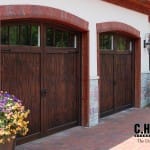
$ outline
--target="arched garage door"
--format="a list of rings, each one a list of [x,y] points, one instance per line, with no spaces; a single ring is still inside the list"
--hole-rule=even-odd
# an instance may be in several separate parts
[[[80,120],[80,51],[80,33],[62,26],[58,26],[54,24],[44,23],[31,22],[25,21],[27,22],[2,22],[1,33],[2,52],[1,55],[1,86],[2,90],[6,90],[11,93],[22,99],[25,106],[31,110],[31,113],[29,117],[30,124],[29,125],[30,130],[27,136],[22,140],[32,139],[39,136],[44,135],[79,124]]]
[[[100,85],[100,116],[102,116],[110,114],[133,106],[134,100],[134,47],[135,49],[134,43],[134,39],[131,37],[120,33],[114,32],[106,32],[99,34],[99,63]]]

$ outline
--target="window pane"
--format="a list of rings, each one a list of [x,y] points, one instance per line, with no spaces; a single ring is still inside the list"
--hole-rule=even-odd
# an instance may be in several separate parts
[[[38,30],[38,25],[32,25],[31,28],[31,45],[34,46],[40,46],[40,43],[38,43],[38,36],[40,36],[40,32]],[[39,32],[39,33],[38,34],[38,32]]]
[[[103,33],[98,35],[101,37],[99,37],[100,49],[103,50],[108,50],[123,51],[132,51],[133,47],[133,42],[131,38],[117,33]]]
[[[2,44],[15,45],[26,45],[31,46],[29,45],[34,46],[40,46],[40,27],[39,25],[23,24],[10,25],[12,24],[8,25],[6,25],[2,26],[1,31],[1,42]]]
[[[63,37],[64,47],[68,47],[69,45],[69,32],[65,31],[63,33]]]
[[[23,45],[30,45],[31,41],[30,27],[30,25],[20,25],[20,44]]]
[[[8,44],[9,40],[8,31],[8,26],[2,26],[1,29],[1,43],[4,44]]]
[[[65,31],[60,29],[57,29],[50,27],[49,26],[46,30],[46,45],[49,46],[60,48],[76,48],[77,46],[77,35],[75,35],[75,33],[69,31]]]
[[[65,47],[65,41],[63,39],[63,32],[59,30],[56,30],[55,33],[55,46],[58,47]]]
[[[12,45],[17,45],[19,40],[19,26],[17,25],[12,25],[14,26],[9,26],[9,44]]]
[[[116,47],[116,50],[123,51],[128,50],[129,51],[130,50],[131,52],[132,48],[132,43],[130,39],[126,37],[120,36],[116,36],[116,45],[115,43]]]
[[[73,33],[69,33],[68,40],[68,47],[72,47],[76,48],[77,46],[77,35],[76,35]]]
[[[126,42],[124,38],[120,37],[119,38],[118,36],[117,40],[116,44],[117,42],[116,46],[116,50],[125,50],[126,48]]]
[[[47,28],[46,33],[46,45],[49,46],[54,46],[54,32],[52,28]]]
[[[75,36],[75,34],[68,31],[62,31],[56,30],[55,35],[55,46],[58,47],[71,47],[76,48],[77,46],[77,36]]]
[[[113,48],[113,42],[112,44],[113,40],[112,42],[113,39],[111,34],[108,34],[104,33],[106,34],[102,34],[98,35],[100,36],[100,49],[105,50],[112,50]]]

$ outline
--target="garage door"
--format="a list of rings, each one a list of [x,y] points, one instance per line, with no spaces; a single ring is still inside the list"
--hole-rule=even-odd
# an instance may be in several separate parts
[[[124,109],[127,108],[131,107],[133,103],[133,85],[134,85],[133,81],[134,68],[133,61],[134,57],[133,55],[134,43],[132,39],[132,38],[120,34],[112,33],[104,33],[99,35],[100,44],[99,57],[99,69],[100,81],[99,85],[100,89],[100,97],[99,101],[100,105],[100,116],[104,116]]]
[[[6,90],[11,93],[14,94],[22,100],[25,106],[31,110],[29,118],[30,123],[29,126],[30,129],[28,135],[22,139],[19,139],[21,142],[42,136],[73,126],[78,125],[80,121],[80,62],[79,39],[79,33],[67,29],[62,27],[58,27],[47,24],[25,23],[16,22],[12,23],[2,24],[1,40],[2,44],[1,67],[2,68],[1,75],[1,86],[2,90]]]

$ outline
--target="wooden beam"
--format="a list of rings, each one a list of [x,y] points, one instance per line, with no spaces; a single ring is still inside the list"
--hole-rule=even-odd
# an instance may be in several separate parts
[[[150,1],[148,0],[102,0],[113,4],[115,4],[122,7],[137,11],[138,12],[144,13],[145,14],[150,15]]]

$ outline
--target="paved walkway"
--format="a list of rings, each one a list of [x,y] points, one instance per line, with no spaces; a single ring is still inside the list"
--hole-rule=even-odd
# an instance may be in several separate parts
[[[91,128],[77,127],[69,129],[59,133],[51,135],[47,137],[36,140],[16,147],[16,150],[150,150],[150,137],[145,137],[147,138],[142,137],[140,138],[134,137],[134,126],[137,122],[138,123],[143,127],[143,123],[150,124],[150,108],[140,109],[136,108],[132,108],[125,111],[120,112],[104,118],[100,121],[99,125],[96,126]]]

